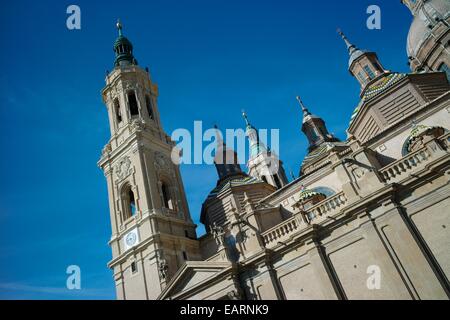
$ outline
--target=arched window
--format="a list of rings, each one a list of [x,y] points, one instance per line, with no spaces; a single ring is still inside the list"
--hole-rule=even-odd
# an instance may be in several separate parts
[[[136,204],[133,191],[132,191],[130,187],[129,194],[129,209],[132,217],[133,216],[136,214]]]
[[[163,204],[165,208],[172,210],[174,210],[174,203],[168,186],[164,181],[161,186],[161,188],[163,199]]]
[[[360,71],[357,75],[358,78],[360,82],[364,84],[366,83],[366,79],[362,71]]]
[[[332,189],[328,187],[322,186],[318,187],[312,188],[312,192],[313,191],[324,194],[327,197],[329,197],[337,193]]]
[[[122,120],[122,116],[121,113],[119,100],[117,99],[118,98],[114,99],[114,109],[116,116],[117,121],[119,124]]]
[[[123,211],[124,218],[125,220],[135,215],[137,211],[136,202],[133,190],[132,190],[130,185],[126,185],[123,189],[122,194],[123,204],[124,208],[123,206],[124,213]]]
[[[136,273],[137,271],[137,265],[135,261],[134,260],[131,264],[131,271],[132,273]]]
[[[139,115],[137,99],[136,100],[136,95],[134,91],[130,91],[127,93],[129,106],[131,117]]]
[[[148,114],[151,119],[154,119],[153,110],[150,96],[148,95],[146,95],[146,102],[147,110]]]
[[[372,69],[367,65],[366,66],[365,64],[364,69],[369,77],[370,79],[374,79],[375,78],[375,74],[374,74]]]

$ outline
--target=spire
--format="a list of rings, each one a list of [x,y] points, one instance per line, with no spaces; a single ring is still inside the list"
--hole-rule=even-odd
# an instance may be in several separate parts
[[[349,67],[350,69],[352,65],[355,60],[362,56],[365,52],[356,47],[356,45],[352,44],[345,35],[339,28],[337,31],[338,33],[342,38],[345,43],[346,46],[349,54]]]
[[[133,55],[133,46],[131,42],[124,36],[122,31],[123,27],[119,19],[117,20],[116,26],[118,30],[118,37],[114,44],[115,59],[114,63],[116,67],[120,66],[131,65],[138,65],[137,61]]]
[[[342,38],[346,45],[349,52],[350,57],[351,55],[351,54],[357,50],[359,49],[353,44],[352,44],[342,31],[339,28],[337,31],[338,33]]]
[[[261,152],[266,151],[266,149],[264,145],[260,142],[259,134],[257,130],[254,126],[252,126],[245,111],[243,109],[242,114],[242,115],[246,124],[246,134],[249,140],[250,146],[250,159],[255,157],[261,153]]]
[[[303,122],[305,122],[309,119],[307,118],[313,116],[305,106],[303,102],[300,97],[301,96],[297,96],[296,98],[299,103],[303,113]]]
[[[247,129],[248,127],[252,127],[248,119],[246,112],[243,110],[242,111],[242,115],[246,124]]]
[[[122,25],[120,21],[120,19],[118,19],[116,24],[117,30],[118,28],[119,37],[122,36],[123,36],[122,33]]]

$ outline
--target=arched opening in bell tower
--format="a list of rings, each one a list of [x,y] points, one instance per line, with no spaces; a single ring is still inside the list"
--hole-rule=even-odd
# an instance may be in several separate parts
[[[123,216],[124,216],[124,220],[126,220],[131,217],[135,215],[137,211],[136,201],[134,193],[130,185],[128,184],[122,188],[122,191],[123,207],[124,211]]]
[[[170,210],[174,210],[174,202],[171,196],[170,190],[168,185],[166,182],[162,182],[161,186],[161,190],[164,204],[164,207]]]
[[[138,116],[139,114],[138,104],[137,102],[136,95],[134,91],[129,91],[127,94],[129,106],[130,113],[131,117]]]

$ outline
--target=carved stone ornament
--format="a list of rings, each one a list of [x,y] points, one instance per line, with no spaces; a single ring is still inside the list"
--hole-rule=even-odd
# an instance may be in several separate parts
[[[129,157],[126,156],[119,161],[115,168],[116,176],[120,179],[122,179],[129,175],[131,172],[131,162],[129,158]]]
[[[131,126],[133,130],[137,131],[141,131],[145,130],[146,126],[145,122],[141,119],[135,119],[131,122]]]
[[[102,155],[106,155],[109,154],[112,150],[111,146],[108,142],[108,144],[106,144],[104,148],[102,150]]]
[[[167,261],[164,259],[159,262],[158,270],[159,268],[160,278],[162,279],[166,279],[168,274],[168,271],[169,267]]]
[[[211,227],[210,225],[211,232],[215,240],[218,247],[221,248],[225,245],[225,232],[223,227],[216,224],[216,222],[215,221]]]
[[[170,174],[172,170],[171,171],[170,159],[160,152],[156,152],[155,154],[154,163],[155,167],[158,172],[164,172]]]
[[[139,86],[140,85],[132,81],[131,81],[128,80],[123,82],[123,87],[125,91],[128,90],[134,90],[138,88]]]

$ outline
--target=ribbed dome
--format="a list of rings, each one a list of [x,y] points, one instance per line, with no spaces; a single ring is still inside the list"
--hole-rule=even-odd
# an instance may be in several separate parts
[[[413,21],[409,31],[407,43],[407,52],[409,57],[416,57],[422,45],[425,41],[430,36],[431,30],[429,26],[434,27],[437,23],[436,18],[447,19],[450,15],[450,0],[430,0],[415,12]]]
[[[123,45],[129,46],[132,50],[133,47],[132,44],[127,38],[122,35],[121,35],[115,40],[114,47],[115,50],[118,46]]]
[[[114,43],[114,50],[116,57],[114,63],[115,66],[130,65],[138,65],[137,61],[133,55],[133,46],[131,42],[122,34],[122,26],[119,20],[116,25],[119,32],[119,36]]]

